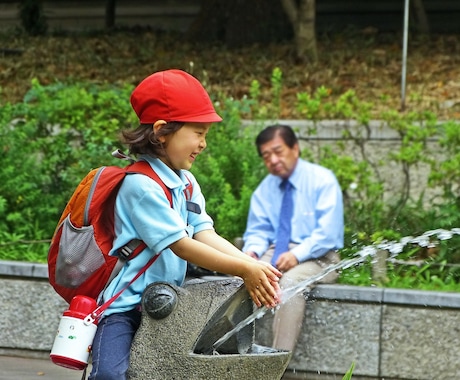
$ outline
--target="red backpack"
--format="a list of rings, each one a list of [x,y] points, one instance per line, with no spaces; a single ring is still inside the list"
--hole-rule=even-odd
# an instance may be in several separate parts
[[[114,241],[114,206],[117,193],[125,176],[134,173],[144,174],[156,181],[162,188],[172,208],[172,197],[171,192],[147,162],[139,161],[122,168],[115,166],[107,166],[94,169],[87,174],[77,187],[62,214],[52,239],[48,254],[48,263],[49,281],[58,294],[68,302],[76,295],[83,295],[96,299],[109,283],[118,273],[126,261],[132,259],[146,247],[145,243],[139,240],[133,240],[118,251],[118,257],[108,255]],[[190,183],[186,191],[187,200],[191,198],[192,189]],[[126,158],[122,153],[114,152],[117,157]]]

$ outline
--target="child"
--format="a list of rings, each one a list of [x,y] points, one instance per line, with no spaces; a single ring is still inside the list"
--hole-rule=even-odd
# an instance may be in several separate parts
[[[141,317],[140,307],[142,292],[148,284],[159,281],[165,281],[179,286],[183,284],[188,261],[206,269],[241,277],[251,297],[257,306],[275,307],[278,302],[278,280],[282,273],[270,265],[259,262],[244,254],[214,231],[212,219],[206,214],[204,197],[194,176],[188,171],[197,157],[206,147],[206,136],[213,122],[223,120],[215,111],[208,94],[197,79],[181,70],[169,70],[155,73],[143,80],[131,94],[131,104],[140,121],[139,128],[123,132],[123,140],[129,147],[131,153],[148,162],[172,192],[173,200],[172,208],[159,184],[142,174],[133,174],[126,177],[118,193],[115,206],[115,226],[116,236],[111,254],[116,255],[117,250],[133,239],[139,239],[147,243],[147,249],[126,264],[103,293],[103,299],[108,300],[131,280],[155,253],[162,252],[158,259],[109,306],[99,324],[92,348],[92,369],[89,379],[126,379],[132,340],[139,326]],[[190,181],[193,187],[191,202],[199,205],[192,211],[188,211],[184,190]]]

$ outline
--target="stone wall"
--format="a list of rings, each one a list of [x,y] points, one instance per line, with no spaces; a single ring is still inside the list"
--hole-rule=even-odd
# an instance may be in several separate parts
[[[34,264],[18,262],[0,261],[0,303],[1,307],[0,316],[0,354],[37,357],[48,357],[62,313],[67,307],[67,303],[59,297],[48,283],[47,266],[42,264]]]
[[[396,131],[381,121],[376,120],[370,121],[368,130],[354,121],[332,120],[319,121],[316,125],[309,121],[303,120],[278,120],[277,123],[289,125],[294,128],[299,138],[302,150],[306,150],[312,154],[315,161],[319,160],[321,148],[328,144],[337,154],[350,156],[357,162],[363,161],[363,154],[372,166],[373,171],[383,183],[385,200],[395,200],[395,196],[401,196],[406,178],[402,166],[389,158],[390,153],[400,149],[401,138]],[[441,193],[441,189],[428,186],[428,178],[431,169],[426,163],[420,162],[410,168],[410,195],[412,199],[417,200],[422,196],[425,204],[429,204],[435,196]],[[439,146],[437,139],[432,139],[427,142],[426,148],[427,156],[436,160],[443,159],[442,150]],[[362,135],[363,142],[362,147],[358,147],[351,139],[344,138],[345,127],[356,136]],[[250,128],[261,125],[249,120],[243,122],[243,126]],[[354,197],[360,189],[345,189],[350,197]],[[273,124],[276,122],[259,122],[265,125]],[[315,129],[315,133],[311,133],[311,129]]]
[[[319,285],[310,295],[300,338],[288,368],[300,378],[312,380],[340,379],[354,361],[356,365],[353,378],[380,379],[386,378],[399,379],[460,379],[460,363],[457,359],[457,349],[460,342],[460,295],[452,293],[427,292],[393,289],[355,287],[340,285]],[[62,312],[67,309],[67,304],[57,295],[48,283],[46,265],[0,261],[0,324],[0,355],[10,355],[45,358],[49,355]],[[257,341],[265,345],[270,343],[270,327],[270,312],[256,324]]]
[[[460,298],[459,294],[394,289],[366,288],[338,285],[320,285],[310,294],[300,338],[288,368],[294,373],[308,375],[300,379],[341,379],[344,373],[355,363],[354,378],[365,375],[367,379],[427,379],[452,380],[460,378],[460,364],[457,359],[457,351],[455,347],[459,344]],[[271,340],[271,330],[272,316],[268,313],[256,326],[257,341],[266,346]]]

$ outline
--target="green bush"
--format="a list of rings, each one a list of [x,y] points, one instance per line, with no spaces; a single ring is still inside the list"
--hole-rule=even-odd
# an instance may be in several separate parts
[[[121,129],[138,124],[128,100],[133,88],[85,83],[54,83],[45,87],[35,80],[22,103],[3,105],[0,109],[0,130],[2,154],[0,197],[0,259],[46,261],[47,245],[61,212],[78,182],[92,168],[103,165],[125,165],[109,155],[115,149],[121,147],[117,136]],[[303,131],[302,138],[314,137],[321,118],[337,118],[345,121],[342,140],[325,145],[314,152],[307,148],[302,151],[303,157],[327,167],[335,172],[344,193],[346,232],[345,248],[340,252],[344,259],[352,257],[365,245],[391,240],[437,228],[450,229],[460,225],[459,169],[460,157],[458,152],[460,126],[455,122],[439,123],[431,113],[401,113],[387,110],[380,119],[399,134],[401,143],[381,160],[391,161],[403,175],[404,183],[392,199],[384,199],[385,184],[379,172],[383,162],[370,160],[364,148],[370,134],[369,115],[372,104],[359,100],[353,91],[345,92],[338,102],[329,102],[327,87],[320,87],[314,95],[298,94],[298,110],[314,124],[307,132]],[[252,81],[248,96],[241,99],[229,99],[221,96],[216,103],[224,121],[213,126],[207,137],[208,146],[192,168],[207,199],[207,210],[214,219],[217,231],[230,240],[244,233],[251,192],[266,174],[266,170],[256,151],[254,140],[264,121],[276,120],[280,114],[282,73],[276,68],[271,78],[273,103],[261,106],[259,100],[261,89],[258,81]],[[460,275],[456,266],[460,259],[460,242],[455,237],[446,242],[435,241],[435,255],[423,256],[425,248],[408,246],[401,255],[407,260],[421,262],[420,267],[391,262],[386,286],[429,288],[439,289],[441,282],[447,290],[456,289]],[[422,194],[419,199],[411,199],[409,188],[413,169],[421,162],[432,167],[428,186],[436,186],[441,190],[435,199],[427,201]],[[343,270],[340,282],[361,285],[372,284],[371,263],[365,262],[359,266]],[[437,141],[437,153],[442,152],[442,158],[434,159],[427,142]],[[351,144],[356,154],[351,157],[346,152],[345,143]],[[251,118],[253,123],[242,123],[242,118]]]
[[[2,153],[0,196],[0,221],[1,241],[6,242],[13,238],[18,241],[40,241],[51,237],[60,214],[75,187],[81,179],[91,168],[109,164],[120,164],[110,156],[111,151],[119,146],[117,142],[117,134],[122,126],[127,126],[136,119],[127,101],[131,88],[97,87],[86,84],[67,85],[59,83],[44,87],[34,80],[31,89],[26,96],[23,103],[13,105],[7,104],[0,108],[0,130]],[[26,259],[23,248],[8,245],[1,251],[2,258]],[[46,257],[46,244],[41,244],[33,258],[42,262]]]
[[[192,168],[192,171],[198,179],[203,192],[207,200],[207,211],[214,218],[216,231],[231,241],[235,238],[243,234],[246,224],[246,217],[248,213],[250,196],[257,185],[266,173],[264,165],[257,153],[254,141],[259,128],[253,126],[245,128],[241,127],[240,109],[245,106],[241,102],[226,98],[222,107],[221,114],[225,122],[213,124],[207,138],[207,148]]]

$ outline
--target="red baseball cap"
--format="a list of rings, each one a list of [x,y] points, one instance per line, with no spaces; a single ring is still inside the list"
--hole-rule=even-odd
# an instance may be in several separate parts
[[[159,120],[185,122],[219,122],[223,120],[216,112],[209,96],[205,89],[197,79],[191,75],[181,70],[173,69],[154,73],[143,80],[133,91],[130,100],[133,108],[139,118],[141,124],[153,124]]]

